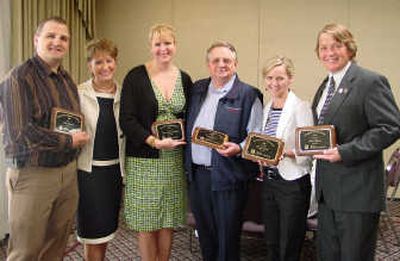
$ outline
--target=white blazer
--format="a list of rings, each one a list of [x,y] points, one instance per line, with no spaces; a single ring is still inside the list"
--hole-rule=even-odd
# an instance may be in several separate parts
[[[89,141],[82,149],[80,154],[78,158],[78,169],[88,172],[92,172],[93,150],[98,118],[100,109],[95,92],[92,85],[93,78],[83,83],[78,86],[78,90],[80,101],[81,111],[85,118],[84,119],[86,131],[90,137]],[[120,166],[122,176],[124,172],[125,150],[125,139],[122,134],[119,124],[119,118],[120,100],[121,88],[117,83],[117,90],[114,97],[114,103],[113,105],[114,115],[116,123],[118,135],[119,155]]]
[[[289,91],[288,96],[286,100],[277,126],[276,137],[284,141],[284,151],[289,150],[295,151],[295,131],[296,127],[310,126],[314,125],[312,113],[310,105],[308,102],[300,100],[292,91]],[[284,157],[277,166],[278,169],[283,178],[287,180],[294,180],[299,178],[310,172],[311,164],[311,157],[305,156],[297,156],[294,158]],[[271,106],[272,101],[269,101],[264,108],[263,126],[265,126]]]

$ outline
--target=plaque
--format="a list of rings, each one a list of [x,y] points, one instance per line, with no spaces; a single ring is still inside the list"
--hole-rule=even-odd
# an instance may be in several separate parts
[[[51,117],[51,122],[50,126],[51,130],[62,133],[67,134],[83,130],[83,115],[78,113],[73,112],[60,108],[52,108]]]
[[[151,128],[154,135],[159,139],[171,138],[171,139],[175,140],[184,141],[185,137],[184,138],[184,133],[183,120],[179,119],[174,120],[158,121],[157,121],[153,123]]]
[[[228,141],[229,138],[227,134],[209,129],[198,127],[196,127],[193,133],[192,137],[192,141],[193,143],[205,146],[212,148],[223,148],[223,143]]]
[[[282,155],[284,146],[284,142],[277,138],[262,134],[250,132],[246,139],[244,148],[242,152],[242,157],[251,160],[256,161],[260,160],[268,164],[273,165],[277,165]]]
[[[319,125],[315,126],[302,127],[296,128],[295,136],[296,142],[295,141],[296,151],[296,155],[310,155],[321,154],[325,150],[334,148],[336,145],[336,136],[335,127],[332,125]]]

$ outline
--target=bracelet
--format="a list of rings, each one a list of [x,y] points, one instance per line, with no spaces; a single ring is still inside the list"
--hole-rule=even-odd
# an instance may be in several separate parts
[[[155,144],[156,138],[154,136],[150,136],[148,139],[148,143],[150,147],[155,148]]]

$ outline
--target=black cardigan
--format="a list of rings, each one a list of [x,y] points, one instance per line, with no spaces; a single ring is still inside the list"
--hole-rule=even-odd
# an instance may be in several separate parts
[[[151,125],[156,120],[158,113],[158,103],[154,92],[151,83],[149,76],[144,65],[140,65],[129,71],[124,80],[122,89],[119,120],[122,131],[126,137],[126,155],[129,156],[147,158],[158,158],[159,156],[158,150],[152,148],[144,142],[151,133]],[[187,73],[180,71],[181,73],[185,99],[188,100],[193,83],[190,77]],[[183,112],[176,116],[183,119],[185,117],[187,102],[186,103]]]

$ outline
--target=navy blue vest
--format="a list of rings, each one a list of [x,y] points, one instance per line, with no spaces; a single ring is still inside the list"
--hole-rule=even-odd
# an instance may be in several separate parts
[[[262,102],[262,95],[259,90],[240,81],[237,77],[230,91],[224,97],[219,100],[214,125],[214,130],[221,131],[229,135],[229,141],[240,144],[247,136],[247,127],[254,101],[258,96]],[[220,155],[217,151],[212,150],[212,166],[211,177],[213,190],[225,190],[239,188],[247,185],[247,181],[253,175],[251,175],[257,168],[256,164],[236,156],[232,157],[225,157]],[[194,85],[191,97],[189,103],[186,128],[186,138],[191,136],[193,126],[198,114],[205,99],[211,79],[208,78],[197,81]],[[192,165],[191,140],[188,138],[185,154],[185,165],[189,181],[192,181]]]

